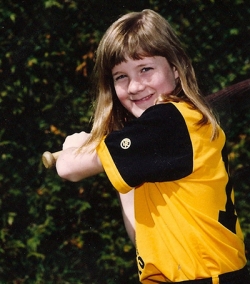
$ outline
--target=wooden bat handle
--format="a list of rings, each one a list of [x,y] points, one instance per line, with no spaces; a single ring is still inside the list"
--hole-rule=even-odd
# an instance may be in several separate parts
[[[56,163],[56,161],[61,152],[61,151],[56,152],[52,153],[47,151],[43,153],[42,157],[42,161],[44,165],[47,169],[54,167]]]

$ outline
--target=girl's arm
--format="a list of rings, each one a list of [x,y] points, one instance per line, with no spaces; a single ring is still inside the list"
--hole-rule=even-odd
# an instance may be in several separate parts
[[[79,150],[79,146],[80,148],[89,138],[90,134],[83,132],[80,133],[77,133],[67,137],[63,145],[63,150],[59,156],[57,160],[56,167],[58,174],[61,178],[74,182],[79,181],[82,179],[98,174],[104,171],[101,163],[96,151],[88,146],[84,148],[84,152]]]
[[[99,158],[97,154],[96,150],[90,149],[90,147],[85,147],[86,151],[79,151],[79,147],[81,147],[89,138],[90,134],[83,132],[77,133],[67,137],[63,145],[63,150],[59,156],[56,163],[56,167],[58,174],[60,177],[70,181],[75,182],[85,178],[91,176],[98,174],[104,171],[103,167]],[[135,242],[135,237],[134,204],[134,190],[132,190],[126,194],[119,194],[122,211],[125,227],[130,238],[134,245]]]
[[[135,226],[134,207],[134,189],[132,189],[132,190],[125,194],[123,194],[119,193],[120,204],[122,209],[122,214],[126,230],[130,239],[135,246]]]

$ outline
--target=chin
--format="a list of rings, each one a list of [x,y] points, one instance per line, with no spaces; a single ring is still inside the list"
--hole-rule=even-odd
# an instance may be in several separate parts
[[[139,110],[141,111],[137,111],[132,114],[137,118],[141,116],[145,110]]]

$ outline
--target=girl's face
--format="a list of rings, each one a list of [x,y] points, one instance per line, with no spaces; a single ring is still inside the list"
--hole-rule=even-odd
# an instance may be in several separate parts
[[[176,84],[175,82],[179,75],[175,67],[171,67],[165,57],[157,56],[152,57],[145,57],[139,60],[134,60],[130,58],[120,64],[114,66],[112,72],[115,90],[119,100],[126,109],[136,117],[138,117],[148,108],[154,105],[157,98],[162,94],[166,94],[172,92],[175,88]]]

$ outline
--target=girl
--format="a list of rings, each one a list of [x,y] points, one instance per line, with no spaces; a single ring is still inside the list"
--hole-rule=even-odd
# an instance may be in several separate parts
[[[83,132],[67,137],[63,146],[63,150],[57,161],[57,170],[60,177],[73,181],[77,181],[92,175],[105,171],[113,185],[119,193],[127,231],[136,248],[139,275],[141,283],[164,283],[168,282],[185,283],[250,283],[247,270],[243,237],[234,207],[234,200],[232,188],[227,170],[228,164],[225,149],[225,136],[212,112],[200,94],[192,66],[179,41],[167,21],[154,11],[145,10],[125,15],[112,24],[103,37],[97,50],[95,67],[96,99],[93,127],[90,134]]]

